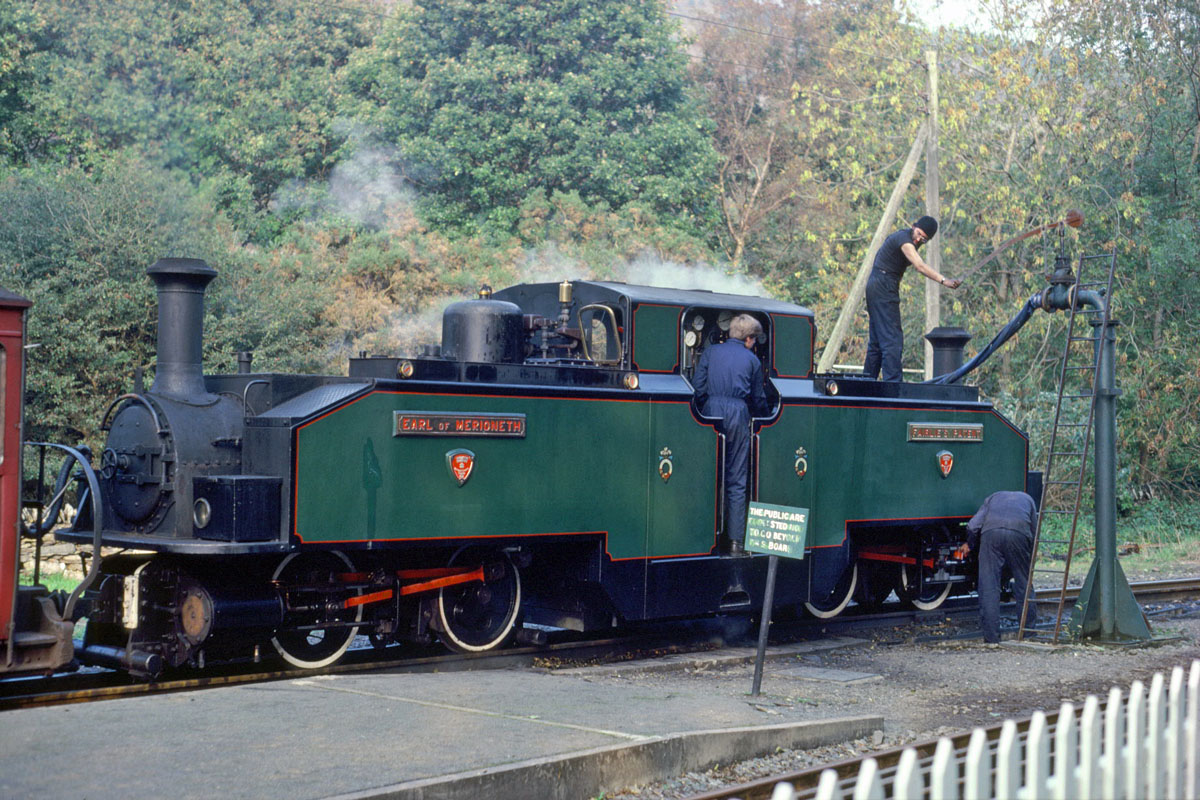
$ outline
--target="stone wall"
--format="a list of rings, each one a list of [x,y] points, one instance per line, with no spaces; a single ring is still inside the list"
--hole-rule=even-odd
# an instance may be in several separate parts
[[[41,575],[62,575],[68,579],[79,580],[84,576],[83,560],[81,553],[88,556],[88,564],[90,565],[91,544],[83,545],[57,540],[52,532],[43,538],[41,554]],[[32,576],[34,566],[35,544],[34,540],[23,537],[21,541],[21,573],[23,578],[28,579]],[[119,552],[118,548],[102,548],[102,555],[106,556]]]

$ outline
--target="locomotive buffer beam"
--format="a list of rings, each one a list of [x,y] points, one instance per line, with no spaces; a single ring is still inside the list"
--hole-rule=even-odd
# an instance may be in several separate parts
[[[129,672],[133,674],[153,678],[160,674],[164,665],[163,658],[159,655],[142,651],[96,644],[91,644],[79,649],[77,653],[79,661],[85,664]]]

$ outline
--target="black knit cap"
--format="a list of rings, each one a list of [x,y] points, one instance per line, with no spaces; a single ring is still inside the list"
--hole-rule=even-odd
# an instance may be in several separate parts
[[[935,218],[926,215],[917,220],[914,226],[923,230],[930,239],[934,237],[938,229],[938,223]]]

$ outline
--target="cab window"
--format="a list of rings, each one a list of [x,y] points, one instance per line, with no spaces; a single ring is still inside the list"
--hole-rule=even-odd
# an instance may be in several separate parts
[[[580,326],[585,353],[588,359],[599,364],[614,365],[620,363],[623,351],[620,328],[615,311],[609,306],[601,304],[594,304],[583,307],[579,313]]]

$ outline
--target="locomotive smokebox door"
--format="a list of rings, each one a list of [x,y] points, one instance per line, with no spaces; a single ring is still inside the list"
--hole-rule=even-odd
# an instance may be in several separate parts
[[[279,536],[281,481],[278,477],[247,475],[200,476],[194,479],[192,516],[196,538],[241,542],[273,540]]]

